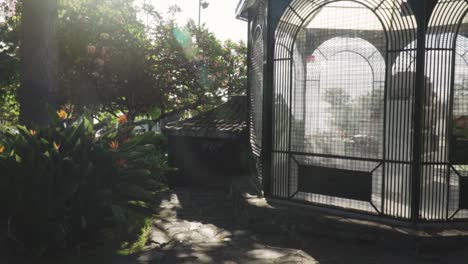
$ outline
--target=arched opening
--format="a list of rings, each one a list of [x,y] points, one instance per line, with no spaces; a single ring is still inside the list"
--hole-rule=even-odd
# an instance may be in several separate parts
[[[279,21],[275,34],[275,45],[273,63],[273,114],[272,193],[275,197],[364,211],[371,213],[407,218],[410,211],[409,178],[411,165],[404,158],[395,154],[396,150],[388,146],[393,143],[385,139],[392,134],[396,135],[408,127],[397,127],[387,119],[386,111],[400,110],[386,106],[387,88],[392,82],[392,76],[386,67],[402,53],[413,53],[405,48],[415,37],[415,21],[408,6],[401,1],[385,0],[378,3],[374,1],[334,1],[326,0],[312,1],[296,0],[291,3]],[[413,84],[407,80],[409,76],[403,76],[404,81],[409,83],[409,89],[413,89]],[[409,116],[410,108],[400,112]]]
[[[339,36],[327,40],[306,57],[304,77],[305,86],[294,86],[293,111],[294,120],[292,130],[292,151],[306,154],[302,156],[296,155],[296,161],[299,166],[316,165],[326,163],[325,167],[334,167],[346,170],[373,170],[378,165],[371,163],[350,163],[348,159],[337,157],[378,158],[383,157],[384,95],[385,65],[384,59],[378,49],[372,44],[360,37],[353,37]],[[330,197],[302,192],[298,192],[295,197],[310,201],[319,201],[325,199],[326,203],[339,206],[349,204],[364,210],[373,210],[370,205],[335,197]],[[373,182],[381,182],[382,171],[378,169],[373,176]],[[375,204],[380,204],[380,193],[376,184],[376,192],[372,199]],[[296,100],[304,100],[302,116],[298,112]],[[307,153],[329,156],[335,156],[338,158],[321,158],[307,155]],[[297,80],[298,71],[294,72]]]
[[[458,219],[468,219],[468,158],[466,153],[468,152],[468,63],[468,16],[466,13],[468,10],[468,4],[465,0],[463,10],[465,15],[459,26],[458,34],[455,37],[455,52],[453,88],[451,122],[447,125],[452,129],[448,129],[450,135],[449,148],[450,162],[452,166],[449,170],[448,203],[449,218]]]
[[[325,42],[321,45],[307,58],[306,69],[305,88],[302,92],[303,96],[295,96],[294,101],[304,98],[306,102],[302,115],[305,126],[303,138],[299,137],[301,127],[293,127],[292,131],[294,140],[292,145],[293,151],[352,157],[381,157],[382,153],[383,131],[382,133],[384,119],[383,115],[384,95],[385,65],[384,59],[375,46],[360,38],[336,37]]]
[[[456,38],[456,45],[455,52],[453,90],[452,123],[448,122],[447,126],[452,128],[447,130],[452,136],[449,143],[450,153],[450,160],[454,165],[450,170],[448,183],[449,185],[447,190],[449,194],[447,198],[448,209],[449,215],[456,219],[468,218],[468,210],[467,201],[468,197],[464,195],[468,186],[468,160],[467,156],[468,146],[468,63],[468,15],[463,20],[464,25]],[[450,97],[447,102],[450,103]]]
[[[468,61],[466,57],[468,49],[468,19],[464,17],[468,8],[468,2],[460,0],[438,2],[431,16],[425,37],[424,68],[425,83],[418,89],[422,89],[421,104],[418,108],[410,106],[420,113],[420,137],[419,147],[420,163],[413,166],[420,166],[419,183],[419,205],[417,218],[429,221],[468,218],[468,166],[468,159],[466,153],[468,149],[467,138],[464,134],[468,125],[465,127],[466,104],[468,99],[465,95],[465,84],[468,72]],[[406,53],[397,57],[391,71],[394,76],[410,73],[415,76],[416,72],[416,62],[422,58],[417,58],[415,53]],[[404,101],[409,105],[414,105],[414,92],[408,92],[405,98],[399,98],[399,102]],[[407,44],[406,50],[417,50],[417,42],[413,41]]]
[[[452,85],[451,80],[452,65],[453,57],[459,56],[453,53],[451,48],[454,35],[450,33],[432,34],[427,33],[426,37],[425,66],[425,81],[420,109],[413,110],[421,112],[421,124],[420,131],[421,135],[420,146],[421,163],[419,217],[426,219],[438,219],[446,217],[448,190],[448,170],[449,154],[448,149],[449,127],[448,110],[450,103],[451,89]],[[392,69],[393,76],[400,76],[404,74],[410,74],[412,79],[416,79],[416,65],[417,59],[415,54],[403,54],[396,59]],[[401,94],[391,101],[392,104],[404,104],[414,108],[416,99],[414,91]],[[414,128],[410,122],[408,134],[399,137],[401,144],[410,146]],[[405,49],[412,50],[417,49],[417,41],[412,41]],[[401,126],[405,126],[404,117],[396,116]],[[411,157],[412,151],[405,154]]]

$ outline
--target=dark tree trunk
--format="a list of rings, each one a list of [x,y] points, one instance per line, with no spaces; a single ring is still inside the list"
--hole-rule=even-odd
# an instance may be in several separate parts
[[[22,0],[22,26],[20,51],[21,61],[21,85],[18,93],[20,105],[20,122],[26,125],[47,125],[49,121],[48,107],[57,108],[57,22],[58,18],[57,7],[57,0]]]

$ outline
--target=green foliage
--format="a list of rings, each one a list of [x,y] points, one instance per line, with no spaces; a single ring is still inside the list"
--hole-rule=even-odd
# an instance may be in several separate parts
[[[161,92],[166,96],[162,105],[162,113],[171,113],[189,110],[206,110],[221,103],[222,98],[235,94],[244,94],[246,90],[246,48],[244,44],[228,41],[224,45],[218,41],[214,35],[205,28],[200,28],[191,21],[184,27],[180,27],[171,20],[163,22],[152,31],[155,43],[152,53],[153,75],[162,84],[158,86],[165,89]]]
[[[19,17],[15,11],[14,5],[15,1],[11,0],[0,2],[0,124],[2,121],[12,124],[17,123],[19,113],[19,109],[16,92],[19,84],[19,61],[17,55],[18,50],[17,48],[19,41],[18,34],[19,22]],[[21,6],[16,4],[16,9],[20,12]]]
[[[116,115],[126,112],[131,120],[138,116],[144,116],[156,120],[175,114],[182,115],[188,112],[207,110],[220,104],[225,97],[236,94],[244,94],[246,90],[246,46],[244,42],[237,43],[230,41],[222,43],[204,27],[200,28],[192,21],[183,26],[176,24],[173,19],[181,10],[177,7],[171,7],[168,18],[164,18],[149,5],[139,7],[135,1],[121,0],[60,0],[58,26],[60,82],[59,86],[62,102],[72,102],[79,109],[85,107],[99,112],[103,111]],[[11,12],[5,24],[0,26],[0,109],[7,110],[1,112],[0,119],[12,123],[17,122],[18,108],[16,101],[16,89],[19,85],[19,69],[18,60],[21,5],[17,3],[15,12]],[[140,17],[147,17],[152,22],[147,25],[141,21]]]
[[[3,24],[5,24],[5,21],[9,19],[12,15],[13,17],[15,13],[15,6],[17,1],[15,0],[2,0],[4,1],[0,2],[0,26]]]
[[[134,210],[127,210],[126,215],[127,222],[134,223],[130,225],[120,225],[128,228],[119,231],[127,236],[125,240],[118,251],[118,254],[123,255],[128,255],[136,253],[143,250],[149,238],[151,231],[153,218],[149,217],[145,217],[141,212],[137,212]]]
[[[168,115],[211,108],[221,103],[221,99],[229,94],[245,93],[246,75],[246,47],[244,43],[227,42],[223,45],[216,37],[205,28],[199,28],[191,22],[184,26],[177,25],[173,18],[181,10],[172,6],[170,12],[172,16],[165,19],[151,7],[136,8],[134,1],[91,0],[87,1],[69,0],[62,3],[59,26],[62,78],[63,97],[77,105],[86,106],[116,114],[126,112],[132,121],[137,115],[146,115],[154,119],[163,118]],[[150,17],[151,25],[146,25],[138,19],[138,15]]]
[[[146,98],[153,101],[157,96],[148,87],[150,79],[145,71],[146,65],[146,53],[148,49],[149,41],[146,36],[143,24],[139,22],[133,1],[119,0],[93,0],[87,1],[69,0],[63,2],[60,8],[59,21],[59,42],[62,74],[61,79],[62,92],[65,100],[71,100],[75,105],[93,107],[98,110],[103,109],[112,113],[127,112],[134,116],[136,111],[141,111],[142,105],[139,100]]]
[[[0,85],[0,121],[6,122],[8,124],[14,124],[18,123],[19,113],[19,106],[16,93],[18,86],[17,84],[9,84],[11,85],[6,85],[2,87]]]
[[[350,94],[344,89],[340,88],[330,88],[325,91],[324,97],[324,101],[328,103],[328,111],[332,116],[330,123],[335,126],[341,129],[343,133],[350,131],[354,131],[353,128],[355,127],[354,122],[350,122],[353,113],[352,108],[352,102]]]
[[[362,125],[358,121],[370,119],[369,118],[377,120],[383,116],[384,107],[383,103],[384,95],[383,89],[376,89],[372,91],[354,98],[344,89],[340,88],[332,88],[325,91],[324,101],[328,103],[328,111],[333,116],[331,124],[341,129],[341,130],[345,135],[352,136],[362,129]]]
[[[164,188],[164,177],[168,170],[165,160],[165,141],[160,135],[148,134],[134,135],[135,123],[123,122],[119,125],[109,121],[93,124],[91,115],[85,114],[76,118],[69,118],[67,112],[61,112],[53,118],[54,125],[49,128],[37,128],[29,130],[22,126],[10,127],[1,127],[0,168],[4,172],[0,178],[2,190],[2,211],[7,212],[10,220],[9,232],[11,237],[20,245],[32,250],[41,255],[46,249],[68,247],[89,239],[93,239],[98,230],[113,223],[122,226],[129,222],[129,210],[148,210],[148,204],[152,201],[154,194]]]
[[[247,47],[244,42],[237,43],[228,40],[224,44],[224,51],[225,53],[223,57],[226,63],[224,72],[226,80],[224,87],[228,91],[229,95],[242,95],[246,94],[247,88],[247,55]]]
[[[92,169],[91,154],[93,150],[92,144],[92,127],[87,119],[84,118],[66,127],[64,126],[53,129],[39,129],[35,131],[29,131],[25,128],[20,126],[13,129],[7,129],[3,135],[5,139],[5,155],[1,157],[7,162],[5,177],[9,180],[6,185],[11,192],[9,197],[12,205],[10,216],[10,235],[26,247],[35,249],[39,254],[49,246],[66,246],[70,241],[69,234],[84,227],[91,218],[91,208],[85,205],[93,204],[92,198],[97,191],[96,186],[91,186],[93,176]]]
[[[152,133],[136,134],[136,127],[145,123],[132,122],[138,115],[157,120],[170,115],[209,109],[219,104],[228,95],[245,93],[246,77],[246,47],[244,43],[221,42],[204,27],[199,28],[192,21],[183,26],[175,24],[174,18],[181,9],[171,7],[169,19],[165,19],[151,7],[136,8],[135,1],[121,0],[64,0],[60,2],[58,31],[60,66],[60,91],[63,102],[70,102],[81,116],[73,117],[71,109],[63,120],[55,116],[51,127],[37,127],[32,130],[19,126],[0,127],[0,211],[10,219],[9,234],[17,243],[40,254],[48,249],[75,245],[92,237],[104,227],[124,236],[126,243],[122,252],[133,252],[141,248],[147,235],[151,201],[157,191],[164,188],[165,177],[170,171],[166,163],[166,140],[162,135]],[[13,0],[0,3],[0,8],[9,14],[0,14],[0,103],[0,123],[17,124],[19,108],[17,101],[17,89],[19,85],[19,39],[21,1],[13,11]],[[116,125],[109,113],[115,117],[126,112],[130,121]],[[138,18],[141,14],[149,16],[154,23],[146,25]],[[128,233],[141,233],[136,237]]]

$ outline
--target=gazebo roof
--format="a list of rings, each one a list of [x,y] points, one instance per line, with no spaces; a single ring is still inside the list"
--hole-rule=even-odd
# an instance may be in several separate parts
[[[240,0],[236,9],[236,17],[241,20],[248,20],[248,10],[253,6],[254,6],[257,1],[258,0]]]
[[[173,136],[203,137],[208,138],[238,138],[247,134],[247,119],[248,115],[247,96],[232,96],[230,100],[216,108],[201,114],[192,118],[166,124],[163,130],[166,134]]]

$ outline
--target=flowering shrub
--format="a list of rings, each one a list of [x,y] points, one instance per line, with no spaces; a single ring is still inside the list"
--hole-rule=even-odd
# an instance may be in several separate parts
[[[109,120],[95,124],[90,114],[74,117],[62,109],[54,115],[53,126],[46,128],[4,127],[0,128],[0,169],[2,173],[0,179],[0,204],[9,221],[8,232],[10,238],[16,245],[30,249],[39,254],[50,248],[67,247],[75,245],[94,236],[99,229],[117,222],[125,221],[123,212],[125,208],[148,204],[157,190],[164,188],[164,178],[168,170],[165,160],[165,139],[154,133],[135,135],[132,132],[136,124],[119,120],[118,126]]]

